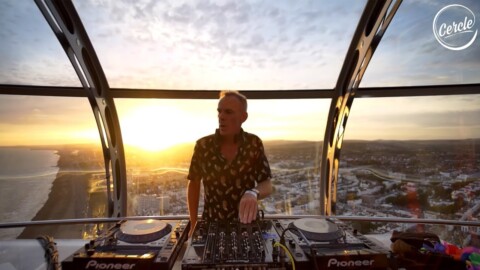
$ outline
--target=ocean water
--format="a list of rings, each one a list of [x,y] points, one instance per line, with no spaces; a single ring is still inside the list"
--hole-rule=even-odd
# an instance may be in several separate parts
[[[30,221],[42,207],[47,200],[54,180],[58,171],[57,162],[59,157],[54,150],[32,150],[28,148],[6,147],[0,147],[0,222],[17,222]],[[23,230],[23,228],[11,228],[7,229],[0,229],[0,239],[15,239]]]

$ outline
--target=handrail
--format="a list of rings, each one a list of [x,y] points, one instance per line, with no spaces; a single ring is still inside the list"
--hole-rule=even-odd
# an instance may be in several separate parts
[[[311,218],[326,218],[337,219],[341,221],[379,222],[413,223],[418,224],[434,224],[447,225],[480,227],[480,222],[476,221],[461,221],[441,219],[424,219],[412,218],[390,217],[379,217],[357,216],[332,216],[310,215],[265,215],[264,219],[288,219]],[[177,215],[173,216],[131,216],[123,217],[101,218],[86,218],[70,219],[48,220],[33,221],[13,222],[6,222],[0,223],[0,229],[5,228],[25,227],[47,225],[66,225],[92,223],[106,223],[117,222],[127,220],[143,220],[147,219],[170,220],[178,220],[189,219],[189,215]]]
[[[104,223],[117,222],[125,220],[142,220],[149,219],[172,220],[178,220],[187,219],[190,217],[187,215],[180,215],[176,216],[134,216],[124,217],[90,218],[62,219],[52,220],[38,220],[34,221],[12,222],[0,223],[0,229],[3,228],[27,227],[31,226],[52,225],[70,225],[75,224],[98,223]]]

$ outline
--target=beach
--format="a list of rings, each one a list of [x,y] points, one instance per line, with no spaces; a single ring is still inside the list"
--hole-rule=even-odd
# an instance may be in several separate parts
[[[47,200],[43,206],[31,221],[71,219],[98,217],[98,208],[106,204],[105,194],[99,196],[98,192],[92,194],[89,192],[94,180],[92,176],[95,173],[89,172],[83,168],[79,168],[81,158],[77,155],[73,155],[68,151],[59,151],[60,158],[58,161],[59,170],[54,181]],[[47,235],[59,239],[82,239],[85,235],[85,229],[93,226],[82,224],[75,224],[71,225],[38,225],[26,227],[18,237],[20,239],[34,239],[41,235]]]
[[[74,175],[70,174],[66,174],[59,172],[53,183],[52,189],[46,202],[33,219],[33,221],[42,220],[72,219],[77,218],[85,218],[87,210],[86,204],[88,197],[88,182],[91,174],[80,174]],[[82,232],[84,225],[80,224],[78,225],[47,225],[26,227],[18,238],[25,238],[30,239],[35,238],[41,235],[46,235],[58,238],[82,238]]]

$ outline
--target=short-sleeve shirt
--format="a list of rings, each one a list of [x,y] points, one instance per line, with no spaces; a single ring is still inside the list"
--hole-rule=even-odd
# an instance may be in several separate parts
[[[221,137],[217,128],[216,133],[197,140],[189,169],[189,173],[187,178],[193,181],[202,180],[204,187],[204,211],[202,216],[204,220],[215,221],[232,220],[238,218],[238,209],[240,200],[245,191],[255,187],[257,183],[265,181],[271,178],[271,172],[261,139],[257,136],[253,134],[241,131],[237,137],[237,141],[239,145],[238,151],[236,157],[229,163],[222,155],[220,149],[220,143]]]

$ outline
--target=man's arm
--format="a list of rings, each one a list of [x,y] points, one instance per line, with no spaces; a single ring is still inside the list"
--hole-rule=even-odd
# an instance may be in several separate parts
[[[272,192],[272,186],[271,179],[268,179],[264,181],[259,183],[258,184],[255,188],[259,191],[258,198],[259,200],[268,197]]]
[[[247,224],[255,220],[257,215],[258,205],[257,200],[262,199],[268,196],[272,193],[272,188],[271,179],[266,180],[261,182],[255,187],[259,192],[258,196],[253,195],[248,192],[244,193],[241,199],[239,206],[239,214],[240,222]]]
[[[194,228],[196,224],[198,216],[198,211],[199,199],[200,195],[201,181],[197,180],[197,181],[190,180],[188,181],[187,190],[187,201],[190,219],[190,228],[189,237],[190,237],[194,230]]]

